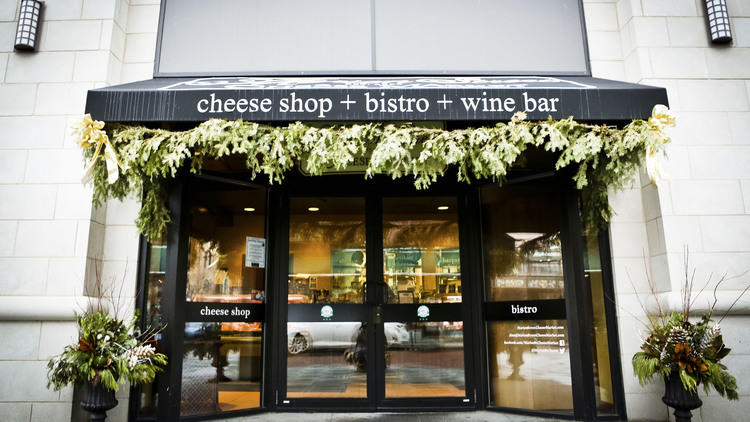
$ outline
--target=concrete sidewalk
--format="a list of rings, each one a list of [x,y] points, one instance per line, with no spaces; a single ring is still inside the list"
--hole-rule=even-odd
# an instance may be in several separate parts
[[[451,422],[455,421],[462,422],[538,422],[553,421],[554,419],[485,411],[471,411],[473,412],[407,413],[312,413],[300,412],[266,413],[250,416],[228,419],[227,422],[351,422]]]

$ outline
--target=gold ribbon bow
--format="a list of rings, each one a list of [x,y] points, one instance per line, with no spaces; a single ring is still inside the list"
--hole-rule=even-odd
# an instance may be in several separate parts
[[[671,111],[664,105],[658,104],[652,108],[652,115],[648,120],[648,124],[655,133],[656,141],[648,144],[646,155],[646,170],[651,182],[657,185],[659,181],[668,177],[661,164],[659,153],[664,145],[671,141],[670,137],[665,133],[665,129],[675,126],[675,118]]]
[[[124,173],[125,168],[120,162],[113,147],[112,146],[107,135],[103,130],[104,122],[93,120],[89,114],[86,114],[81,121],[73,124],[74,131],[78,134],[77,144],[83,149],[95,148],[92,158],[82,178],[82,183],[88,183],[93,177],[93,170],[103,148],[103,155],[107,168],[108,176],[107,180],[110,185],[114,183],[118,180],[120,168]]]

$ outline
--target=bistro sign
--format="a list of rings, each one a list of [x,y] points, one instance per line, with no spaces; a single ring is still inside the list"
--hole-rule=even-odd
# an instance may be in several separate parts
[[[666,104],[666,93],[664,89],[587,77],[498,77],[226,77],[194,78],[160,78],[88,91],[87,110],[94,119],[112,122],[185,121],[201,122],[211,118],[234,120],[277,122],[304,121],[508,121],[516,112],[526,112],[530,120],[560,119],[626,121],[649,116],[654,104]]]

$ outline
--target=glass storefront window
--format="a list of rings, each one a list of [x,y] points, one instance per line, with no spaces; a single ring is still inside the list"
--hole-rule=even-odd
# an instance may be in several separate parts
[[[186,293],[188,308],[193,304],[201,307],[225,306],[255,315],[250,312],[265,303],[265,225],[266,189],[252,189],[195,182],[192,187],[191,224]],[[263,324],[261,319],[255,318],[216,320],[189,313],[184,330],[181,416],[204,415],[259,407],[261,402],[262,355]]]
[[[583,236],[585,280],[590,291],[592,302],[592,325],[591,330],[594,384],[597,412],[601,414],[615,414],[615,409],[611,369],[609,356],[610,356],[605,304],[608,299],[605,294],[598,238],[597,234],[589,234]]]
[[[166,254],[167,248],[163,241],[159,239],[147,245],[147,267],[145,285],[143,290],[145,295],[144,309],[142,311],[143,326],[145,330],[163,326],[162,303],[162,294],[166,271]],[[138,414],[142,417],[155,417],[158,405],[158,373],[153,382],[140,386],[140,393]],[[155,335],[156,347],[160,349],[161,333]]]
[[[487,326],[491,397],[491,406],[543,410],[573,410],[573,404],[567,322],[564,312],[564,286],[558,208],[554,193],[542,186],[517,185],[502,188],[488,187],[482,189],[482,215],[487,311]]]
[[[458,227],[457,202],[455,197],[431,197],[427,198],[383,198],[383,251],[384,279],[389,288],[387,302],[405,304],[432,303],[462,303],[462,297]]]
[[[386,398],[421,397],[462,397],[466,395],[465,386],[464,353],[463,321],[434,321],[436,322],[385,323],[386,347],[386,374],[385,378]]]
[[[367,398],[367,373],[366,350],[367,332],[366,315],[363,304],[348,318],[339,321],[339,315],[351,309],[352,305],[365,303],[366,260],[365,219],[365,198],[344,198],[296,197],[290,199],[289,236],[288,308],[287,339],[287,377],[286,396],[290,398]]]
[[[292,198],[290,205],[289,272],[288,303],[363,303],[363,294],[362,287],[365,280],[365,222],[363,198]]]

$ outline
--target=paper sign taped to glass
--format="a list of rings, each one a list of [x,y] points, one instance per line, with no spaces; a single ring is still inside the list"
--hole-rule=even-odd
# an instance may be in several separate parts
[[[265,250],[266,240],[263,238],[259,238],[247,236],[246,239],[245,267],[250,267],[265,268]]]

